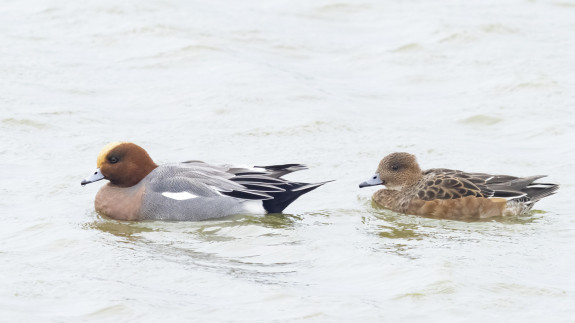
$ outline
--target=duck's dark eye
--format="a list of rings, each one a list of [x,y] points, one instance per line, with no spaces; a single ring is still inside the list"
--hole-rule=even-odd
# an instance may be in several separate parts
[[[114,164],[118,162],[119,160],[119,158],[112,156],[113,157],[109,157],[108,160],[110,163]]]
[[[399,168],[400,167],[396,165],[392,165],[391,168],[393,171],[397,171]]]

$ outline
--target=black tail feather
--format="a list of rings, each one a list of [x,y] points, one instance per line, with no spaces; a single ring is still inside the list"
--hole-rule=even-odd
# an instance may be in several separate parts
[[[545,197],[555,194],[559,188],[559,184],[543,184],[535,183],[522,190],[527,194],[530,199],[531,203],[535,203]]]
[[[269,213],[280,213],[288,206],[300,196],[317,188],[330,181],[324,182],[311,184],[307,183],[289,182],[281,186],[286,191],[282,192],[266,192],[270,195],[274,198],[272,199],[264,200],[263,205],[264,209]]]
[[[284,164],[282,165],[278,165],[258,166],[253,166],[256,168],[262,168],[271,173],[270,176],[277,178],[278,178],[287,174],[301,170],[305,170],[308,167],[302,164]]]

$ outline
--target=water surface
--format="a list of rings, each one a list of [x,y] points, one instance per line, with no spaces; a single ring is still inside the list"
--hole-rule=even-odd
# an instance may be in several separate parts
[[[574,205],[575,107],[575,3],[546,1],[267,1],[94,1],[90,2],[47,1],[4,1],[0,10],[0,124],[1,212],[4,225],[0,226],[0,314],[5,321],[234,321],[244,322],[337,321],[570,321],[575,317]],[[80,181],[93,171],[97,154],[106,143],[119,140],[133,141],[145,147],[157,163],[197,159],[215,163],[266,164],[305,162],[311,169],[290,175],[289,179],[305,181],[338,180],[302,197],[281,215],[235,216],[221,220],[191,223],[121,222],[102,218],[93,211],[93,199],[101,183],[80,187]],[[369,200],[374,188],[358,189],[357,185],[372,174],[382,156],[396,150],[416,154],[423,168],[441,167],[517,175],[549,174],[548,181],[562,184],[559,193],[538,203],[531,216],[478,222],[439,220],[399,214],[375,208]]]

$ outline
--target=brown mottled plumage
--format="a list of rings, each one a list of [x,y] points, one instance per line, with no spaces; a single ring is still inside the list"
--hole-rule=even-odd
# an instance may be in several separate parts
[[[522,214],[530,210],[534,203],[547,196],[554,194],[559,187],[557,184],[535,183],[533,181],[546,176],[533,176],[522,178],[505,175],[493,175],[482,173],[467,173],[462,171],[446,169],[430,169],[422,172],[414,155],[406,153],[392,153],[384,158],[380,163],[374,176],[369,180],[361,183],[360,187],[376,185],[385,185],[387,189],[381,189],[373,194],[373,200],[379,205],[397,212],[441,218],[458,219],[473,219]]]

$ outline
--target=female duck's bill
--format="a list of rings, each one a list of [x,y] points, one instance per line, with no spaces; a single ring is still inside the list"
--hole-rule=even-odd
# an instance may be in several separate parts
[[[369,186],[384,185],[384,183],[380,178],[379,174],[375,174],[369,179],[359,184],[359,188],[367,187]]]

